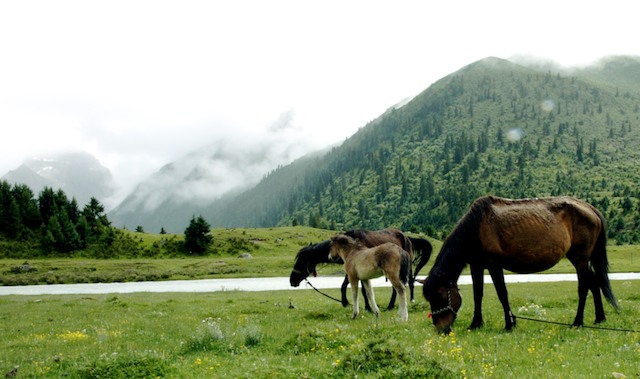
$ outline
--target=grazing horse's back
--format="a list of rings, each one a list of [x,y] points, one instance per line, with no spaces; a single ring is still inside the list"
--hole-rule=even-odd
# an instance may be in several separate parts
[[[577,199],[566,197],[533,200],[528,199],[520,200],[497,198],[491,198],[492,202],[483,213],[479,224],[478,237],[483,250],[492,255],[501,266],[513,272],[524,273],[540,272],[555,266],[565,255],[574,262],[581,261],[588,261],[591,253],[595,248],[603,229],[603,220],[592,206]]]

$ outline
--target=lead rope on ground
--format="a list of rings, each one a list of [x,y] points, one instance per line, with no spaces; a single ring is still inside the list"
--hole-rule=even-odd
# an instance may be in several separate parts
[[[309,286],[319,293],[326,297],[338,302],[342,303],[342,300],[335,298],[329,295],[324,293],[311,284],[311,283],[306,277],[305,280]]]
[[[513,314],[516,319],[520,319],[525,320],[537,322],[557,325],[573,327],[573,324],[551,321],[521,316]],[[640,330],[624,329],[583,325],[582,328],[586,328],[591,329],[609,331],[626,332],[633,333],[640,333]],[[309,286],[317,292],[328,298],[338,302],[342,303],[342,301],[323,292],[318,289],[306,278],[305,280]]]
[[[580,328],[585,328],[598,330],[615,331],[621,332],[640,333],[640,330],[639,330],[612,328],[595,326],[584,325]],[[552,321],[538,319],[515,315],[512,315],[517,319],[521,319],[531,321],[559,325],[573,327],[573,325],[568,323],[564,323]]]

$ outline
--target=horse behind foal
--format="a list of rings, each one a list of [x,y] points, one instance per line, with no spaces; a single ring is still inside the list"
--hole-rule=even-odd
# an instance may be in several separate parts
[[[363,245],[357,240],[345,234],[340,234],[331,238],[331,249],[328,257],[334,260],[340,257],[344,262],[344,268],[352,289],[353,299],[353,318],[357,317],[359,313],[358,290],[358,281],[361,280],[374,315],[378,318],[380,312],[375,300],[374,293],[370,283],[370,279],[386,275],[400,299],[398,315],[401,321],[408,321],[407,299],[405,287],[411,275],[411,257],[407,252],[394,243],[386,243],[370,248]]]
[[[387,228],[380,230],[372,231],[361,229],[350,230],[342,233],[360,242],[365,247],[373,247],[388,242],[395,243],[409,254],[416,267],[409,279],[409,288],[412,302],[414,298],[414,279],[429,260],[432,253],[432,246],[428,240],[420,238],[410,237],[406,235],[400,230],[392,228]],[[331,241],[327,240],[304,247],[296,255],[293,269],[290,276],[290,286],[297,287],[306,278],[310,275],[316,276],[316,265],[323,263],[344,263],[340,260],[332,262],[329,258]],[[341,288],[342,306],[349,306],[346,294],[349,281],[346,275]],[[387,309],[390,310],[394,308],[397,292],[393,290]],[[363,286],[362,291],[365,302],[365,310],[372,311]]]

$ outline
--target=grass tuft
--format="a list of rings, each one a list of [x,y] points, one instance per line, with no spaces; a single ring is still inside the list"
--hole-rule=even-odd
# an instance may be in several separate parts
[[[146,356],[140,357],[117,357],[113,359],[98,360],[83,368],[71,373],[70,377],[76,377],[80,379],[98,379],[102,378],[109,379],[139,379],[168,377],[172,371],[170,366],[165,360],[158,357]]]

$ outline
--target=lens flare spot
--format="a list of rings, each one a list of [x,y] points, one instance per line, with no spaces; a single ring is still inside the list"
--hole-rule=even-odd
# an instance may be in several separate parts
[[[548,99],[541,102],[540,107],[543,111],[547,112],[551,112],[555,107],[555,103],[553,100],[549,99]]]
[[[512,128],[506,133],[506,137],[508,141],[512,142],[516,142],[522,139],[524,135],[524,131],[520,128]]]

